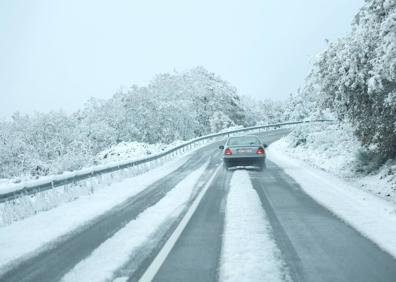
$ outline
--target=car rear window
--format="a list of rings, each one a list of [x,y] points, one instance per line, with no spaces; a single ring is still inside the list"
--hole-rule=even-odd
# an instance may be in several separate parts
[[[244,136],[242,137],[231,137],[228,142],[228,145],[231,146],[246,146],[259,145],[261,144],[260,140],[256,137],[252,136]]]

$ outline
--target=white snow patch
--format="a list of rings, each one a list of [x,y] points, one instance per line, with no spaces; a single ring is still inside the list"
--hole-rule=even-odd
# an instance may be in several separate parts
[[[81,197],[75,201],[63,204],[53,209],[49,210],[0,228],[0,269],[12,261],[28,255],[32,255],[45,245],[58,238],[69,233],[73,230],[88,223],[89,221],[102,214],[113,207],[143,190],[148,186],[161,178],[178,169],[187,159],[189,155],[180,159],[168,162],[164,165],[132,178],[127,179],[121,182],[112,184],[104,189],[99,190],[93,194]]]
[[[110,279],[114,276],[114,272],[127,263],[132,253],[147,243],[163,224],[177,218],[188,204],[193,195],[195,185],[207,166],[208,162],[183,180],[162,199],[155,205],[149,208],[142,213],[134,220],[130,222],[122,229],[103,243],[86,259],[77,264],[70,272],[66,274],[62,281],[106,281]]]
[[[222,252],[220,266],[220,281],[233,281],[237,282],[242,281],[284,281],[288,276],[281,258],[280,251],[277,247],[272,236],[272,230],[269,222],[262,207],[258,196],[251,184],[247,171],[235,171],[232,177],[230,189],[227,199],[224,230]]]
[[[356,160],[355,156],[360,148],[359,142],[353,134],[353,129],[349,126],[345,124],[341,126],[337,124],[309,124],[307,125],[299,125],[287,136],[281,139],[282,140],[271,145],[271,149],[274,147],[280,147],[297,158],[303,160],[315,167],[320,168],[333,174],[345,177],[351,176],[354,174],[351,170],[355,166]]]
[[[186,142],[177,140],[170,144],[163,144],[161,143],[151,144],[140,142],[121,142],[97,154],[96,158],[95,158],[98,163],[120,162],[121,161],[138,159],[163,152],[179,145],[180,145]]]
[[[382,199],[355,187],[344,180],[319,169],[310,166],[304,162],[290,157],[276,146],[271,145],[271,150],[268,158],[282,168],[285,172],[299,183],[303,190],[317,201],[375,243],[381,248],[396,257],[396,210],[394,205]]]

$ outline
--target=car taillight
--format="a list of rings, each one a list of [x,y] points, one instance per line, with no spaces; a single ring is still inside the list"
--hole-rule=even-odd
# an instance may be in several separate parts
[[[262,148],[258,148],[256,152],[256,154],[261,155],[265,154],[265,150]]]
[[[231,149],[228,148],[224,150],[224,155],[232,155],[232,153]]]

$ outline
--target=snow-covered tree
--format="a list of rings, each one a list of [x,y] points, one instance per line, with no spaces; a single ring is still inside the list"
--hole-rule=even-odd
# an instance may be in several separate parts
[[[84,108],[71,115],[60,112],[52,112],[45,114],[25,115],[15,114],[10,121],[0,121],[0,178],[22,175],[44,175],[82,167],[93,163],[98,153],[114,145],[124,142],[171,143],[176,140],[185,140],[211,133],[236,125],[253,125],[259,122],[277,120],[280,116],[280,108],[268,101],[255,103],[255,109],[240,99],[235,87],[202,67],[197,67],[187,71],[161,74],[154,77],[147,87],[133,86],[121,89],[108,100],[103,100],[92,98],[85,104]]]
[[[352,123],[356,135],[364,146],[377,152],[383,160],[396,157],[396,17],[396,0],[366,0],[365,4],[356,16],[350,34],[332,43],[328,47],[319,57],[314,69],[314,74],[318,88],[318,100],[322,107],[327,107],[332,109],[340,120],[344,120]]]

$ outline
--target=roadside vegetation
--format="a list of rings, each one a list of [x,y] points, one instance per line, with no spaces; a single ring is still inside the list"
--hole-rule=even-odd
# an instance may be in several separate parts
[[[325,51],[319,54],[305,85],[294,100],[294,104],[302,104],[306,105],[305,112],[314,112],[320,109],[329,109],[341,123],[346,123],[352,127],[354,134],[362,146],[359,157],[368,168],[375,169],[390,159],[396,159],[396,2],[392,0],[368,0],[353,20],[351,32],[344,37],[330,43]]]
[[[256,101],[238,95],[236,88],[218,76],[201,67],[197,67],[181,73],[167,73],[156,75],[149,85],[142,87],[134,85],[127,89],[121,89],[108,100],[90,99],[81,110],[71,114],[61,112],[39,113],[27,116],[16,112],[9,120],[0,122],[0,178],[27,177],[37,177],[77,169],[116,158],[121,153],[125,157],[141,157],[148,154],[155,153],[173,143],[220,131],[230,127],[255,125],[259,123],[277,122],[283,119],[282,104],[270,101]]]
[[[303,160],[330,173],[349,179],[364,189],[389,199],[396,200],[396,0],[367,0],[353,20],[352,29],[346,36],[328,44],[327,49],[317,56],[316,60],[303,88],[290,98],[285,111],[300,119],[307,119],[322,111],[329,113],[339,122],[334,126],[300,126],[290,135],[279,142],[278,149],[286,151],[292,156]]]

